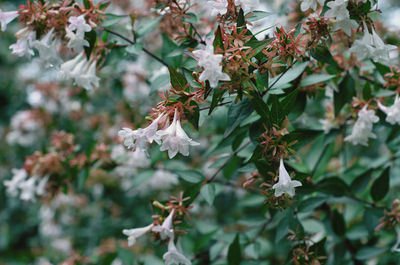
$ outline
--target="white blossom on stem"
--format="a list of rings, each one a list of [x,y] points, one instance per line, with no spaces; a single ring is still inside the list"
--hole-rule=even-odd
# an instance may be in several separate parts
[[[70,39],[69,40],[68,45],[67,43],[68,48],[74,49],[75,51],[79,53],[82,51],[83,47],[90,47],[89,42],[82,37],[77,34],[76,34],[67,27],[66,30],[66,38]]]
[[[150,231],[153,226],[153,223],[149,225],[141,228],[127,229],[125,229],[121,232],[125,235],[128,236],[128,246],[133,246],[136,242],[137,238],[140,237],[146,233]]]
[[[33,42],[33,47],[37,49],[39,53],[40,59],[40,60],[45,66],[46,67],[54,67],[59,66],[62,62],[62,61],[58,54],[57,49],[57,40],[53,40],[54,34],[54,28],[53,28],[39,41],[37,40]]]
[[[324,4],[325,0],[303,0],[301,4],[301,10],[304,12],[311,8],[312,10],[316,10],[317,8],[318,3],[322,6]]]
[[[373,52],[371,54],[372,60],[376,62],[381,62],[385,63],[390,64],[390,60],[389,51],[396,49],[398,48],[394,45],[386,44],[383,41],[375,31],[373,27],[372,29],[372,41],[374,48]]]
[[[222,67],[221,63],[224,55],[218,54],[214,54],[214,50],[213,45],[211,40],[206,40],[207,44],[205,50],[197,50],[193,51],[194,56],[198,59],[199,66],[204,68],[204,70],[201,74],[199,78],[200,81],[204,81],[209,80],[211,87],[216,87],[219,81],[230,81],[230,76],[222,72]]]
[[[387,107],[383,105],[378,101],[378,105],[379,109],[385,113],[387,115],[386,120],[389,123],[393,125],[397,123],[398,124],[400,124],[400,99],[398,93],[395,98],[395,100],[392,106],[388,107]]]
[[[366,105],[359,111],[358,116],[358,118],[354,125],[351,135],[348,136],[344,138],[345,141],[349,141],[354,145],[362,144],[360,145],[368,146],[368,139],[371,138],[376,139],[376,134],[372,133],[373,123],[375,123],[379,121],[379,117],[376,116],[374,110],[367,110],[367,105]]]
[[[297,187],[302,186],[302,182],[295,180],[291,180],[291,179],[284,165],[282,157],[280,160],[279,173],[279,178],[278,183],[277,183],[272,187],[275,191],[274,197],[278,197],[282,195],[282,194],[286,193],[291,196],[295,196],[295,189],[293,188]]]
[[[167,239],[168,238],[173,239],[174,235],[173,224],[173,219],[175,211],[175,209],[173,209],[168,216],[161,225],[154,226],[152,229],[153,232],[156,232],[160,234],[160,238],[163,240]]]
[[[27,27],[18,31],[15,35],[17,39],[17,42],[9,47],[12,51],[12,54],[14,54],[20,57],[26,56],[29,58],[34,55],[34,52],[32,48],[33,44],[33,43],[36,39],[36,32],[32,31]]]
[[[13,175],[12,179],[8,180],[6,180],[3,182],[7,189],[7,193],[12,196],[14,197],[17,196],[18,192],[19,185],[28,177],[27,172],[23,169],[12,169],[12,173]]]
[[[85,13],[84,15],[78,16],[77,17],[75,16],[69,17],[69,21],[68,19],[69,24],[67,28],[71,31],[75,31],[77,36],[81,38],[84,38],[85,32],[90,32],[92,29],[90,25],[86,23],[85,17]]]
[[[175,109],[174,119],[170,126],[166,129],[157,131],[158,139],[154,139],[161,145],[160,151],[168,151],[169,158],[171,159],[179,153],[185,156],[189,156],[189,146],[195,146],[200,144],[189,138],[181,126],[180,121],[177,117],[177,110]]]
[[[9,23],[17,17],[19,16],[18,11],[14,11],[4,12],[0,9],[0,16],[1,30],[4,31],[5,31],[8,23]]]
[[[212,16],[219,14],[223,15],[226,14],[228,5],[228,1],[226,0],[210,0],[212,1],[207,1],[207,5],[210,6],[211,10],[211,15],[214,15]]]
[[[166,265],[190,265],[192,264],[190,260],[186,258],[183,254],[178,251],[174,243],[174,237],[170,238],[168,245],[168,251],[163,255],[163,259],[164,259]]]
[[[326,12],[324,16],[328,18],[336,18],[336,20],[342,20],[346,19],[350,17],[349,12],[347,9],[348,0],[334,0],[336,1],[331,1],[327,3],[327,5],[330,9],[327,11]]]

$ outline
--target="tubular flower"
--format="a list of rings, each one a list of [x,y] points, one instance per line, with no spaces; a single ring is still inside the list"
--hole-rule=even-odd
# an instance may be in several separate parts
[[[277,183],[272,187],[275,191],[275,197],[278,197],[285,193],[286,193],[291,196],[295,196],[295,192],[294,188],[297,187],[302,186],[302,183],[296,180],[292,181],[284,165],[282,157],[280,160],[279,174],[279,178],[278,183]]]
[[[368,146],[368,139],[371,138],[376,139],[376,134],[372,133],[373,123],[375,123],[379,121],[379,117],[376,116],[374,110],[367,110],[367,105],[365,105],[360,111],[358,114],[358,118],[353,128],[351,135],[348,136],[343,140],[351,142],[354,145],[360,144],[366,146]]]
[[[259,4],[259,0],[235,0],[235,5],[240,6],[243,10],[245,12],[249,12],[255,9]]]
[[[9,23],[17,17],[19,16],[18,11],[3,12],[0,8],[0,16],[1,30],[4,31],[5,31],[8,23]]]
[[[197,57],[199,66],[204,68],[204,71],[200,74],[199,80],[205,82],[207,79],[210,83],[211,87],[216,87],[219,81],[230,81],[230,76],[222,72],[222,68],[221,64],[223,56],[220,54],[214,54],[214,49],[211,40],[207,40],[207,44],[205,50],[196,50],[192,53]]]
[[[180,121],[177,117],[177,110],[175,109],[174,119],[171,125],[166,129],[157,131],[157,135],[158,139],[154,139],[161,145],[160,151],[168,151],[169,158],[171,159],[176,156],[178,152],[185,156],[189,156],[189,146],[195,146],[200,144],[189,138],[181,126]]]
[[[68,48],[74,49],[78,53],[82,51],[83,47],[88,47],[90,46],[88,41],[76,34],[67,27],[66,30],[66,36],[69,40],[68,45],[67,43]]]
[[[11,180],[5,180],[4,183],[4,187],[5,185],[7,189],[7,193],[14,197],[17,196],[18,192],[18,188],[21,183],[28,177],[27,172],[23,169],[12,169],[13,176]]]
[[[15,54],[20,57],[26,56],[29,58],[34,55],[34,51],[32,49],[33,43],[36,39],[36,32],[32,31],[30,31],[27,27],[18,31],[15,35],[17,39],[17,42],[9,47],[12,51],[12,54]]]
[[[154,143],[152,142],[158,139],[157,133],[158,127],[158,123],[160,119],[164,117],[164,114],[162,114],[154,120],[148,127],[144,128],[140,128],[136,130],[132,130],[129,128],[124,128],[118,132],[118,135],[124,139],[124,145],[129,149],[133,149],[138,148],[143,151],[146,150],[147,143]]]
[[[358,26],[357,22],[354,20],[350,19],[350,15],[348,10],[347,8],[348,0],[336,0],[334,1],[328,2],[327,5],[330,9],[326,12],[324,16],[328,18],[335,18],[335,21],[333,25],[333,31],[340,30],[340,29],[344,31],[348,36],[351,36],[351,29],[353,28],[357,28]]]
[[[170,238],[168,245],[168,251],[163,255],[163,259],[164,259],[166,265],[190,265],[192,264],[191,261],[186,258],[183,254],[178,251],[174,243],[174,237]]]
[[[141,236],[150,231],[153,226],[153,223],[149,225],[141,228],[128,229],[124,229],[122,232],[124,235],[128,236],[128,246],[132,246],[136,243],[136,239]]]
[[[156,232],[160,234],[160,238],[163,240],[164,240],[168,238],[173,239],[174,237],[174,233],[172,225],[174,213],[175,213],[175,210],[173,209],[168,216],[164,221],[161,226],[159,225],[153,227],[151,231]]]
[[[312,10],[316,10],[317,8],[318,3],[322,6],[324,4],[325,0],[303,0],[301,4],[301,10],[304,12],[311,8]]]
[[[85,14],[77,17],[75,16],[70,17],[68,21],[69,22],[68,29],[68,30],[73,31],[75,31],[77,36],[81,38],[83,38],[85,34],[85,32],[89,32],[92,30],[91,26],[87,24],[85,19],[84,18]]]
[[[398,95],[396,95],[395,101],[392,106],[388,107],[385,106],[378,102],[378,106],[381,111],[382,111],[387,115],[386,120],[389,123],[393,125],[397,123],[400,124],[400,100]]]
[[[57,40],[53,40],[54,32],[54,28],[53,28],[39,41],[37,40],[33,42],[33,47],[37,49],[39,53],[40,59],[40,60],[45,66],[46,67],[54,67],[59,66],[62,62],[62,61],[58,54],[56,44]]]

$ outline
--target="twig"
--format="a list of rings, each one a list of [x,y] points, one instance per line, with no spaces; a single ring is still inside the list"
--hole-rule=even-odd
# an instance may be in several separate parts
[[[124,40],[132,45],[136,44],[136,42],[124,36],[119,33],[113,31],[106,28],[99,28],[102,30],[109,33],[114,35]],[[153,53],[147,49],[143,47],[142,50],[151,57],[156,60],[162,64],[167,67],[169,67],[168,62],[167,64],[164,60],[157,56]]]
[[[221,106],[234,102],[232,101],[226,101],[228,102],[223,102],[216,105],[217,106]],[[207,106],[209,107],[205,107],[198,109],[201,111],[206,110],[211,108],[211,106]]]

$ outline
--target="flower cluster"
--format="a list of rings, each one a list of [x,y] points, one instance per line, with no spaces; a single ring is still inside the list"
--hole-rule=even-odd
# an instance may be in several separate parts
[[[368,110],[368,105],[366,105],[359,111],[358,116],[358,118],[354,125],[351,135],[348,136],[343,140],[351,142],[354,146],[360,144],[366,146],[368,145],[368,139],[371,138],[376,138],[376,136],[372,131],[373,127],[373,123],[375,123],[379,121],[379,117],[376,116],[374,110]]]
[[[23,169],[12,169],[13,176],[11,180],[5,180],[4,183],[7,189],[8,195],[15,197],[18,195],[18,191],[20,191],[20,199],[26,201],[32,201],[36,200],[36,196],[43,196],[47,190],[45,189],[48,179],[48,175],[42,178],[36,177],[38,176],[28,177],[27,172]]]

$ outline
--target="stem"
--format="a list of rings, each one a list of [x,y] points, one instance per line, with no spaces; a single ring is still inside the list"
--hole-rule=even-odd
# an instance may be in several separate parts
[[[277,79],[277,80],[274,81],[261,95],[263,96],[278,82],[287,72],[296,62],[294,62],[294,63],[285,69]]]
[[[119,33],[113,31],[105,28],[100,28],[100,29],[116,36],[124,40],[132,45],[136,44],[136,42],[124,36]],[[157,56],[153,53],[147,49],[143,47],[142,50],[148,55],[162,64],[167,67],[169,67],[168,63],[164,61],[164,60]]]
[[[226,101],[228,102],[223,102],[216,105],[217,106],[221,106],[234,102],[232,101]],[[205,107],[198,109],[201,111],[206,110],[211,108],[211,106],[207,106],[209,107]]]

